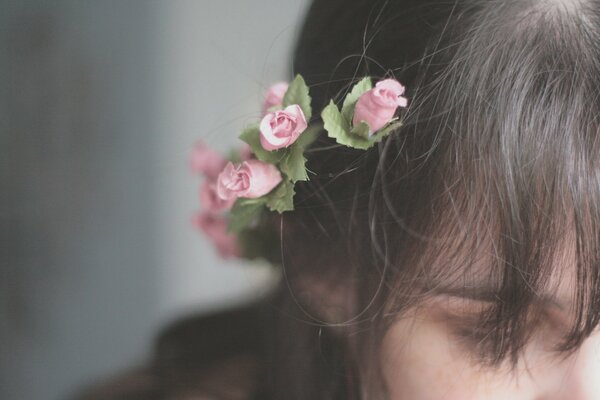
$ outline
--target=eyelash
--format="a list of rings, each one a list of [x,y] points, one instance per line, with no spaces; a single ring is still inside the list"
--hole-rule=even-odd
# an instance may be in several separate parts
[[[483,342],[488,338],[491,332],[482,328],[479,324],[468,322],[466,323],[460,323],[452,328],[452,333],[459,343],[465,346],[469,351],[473,351],[475,347],[476,348],[480,347]]]
[[[459,316],[455,315],[451,317],[450,325],[452,338],[467,352],[482,360],[486,360],[494,357],[493,350],[493,346],[487,346],[485,341],[489,340],[494,328],[487,329],[480,324],[477,318],[470,316]],[[544,329],[545,326],[553,332],[564,331],[565,325],[550,314],[545,312],[543,316],[532,324],[528,329],[537,330]],[[554,336],[552,340],[558,340]]]

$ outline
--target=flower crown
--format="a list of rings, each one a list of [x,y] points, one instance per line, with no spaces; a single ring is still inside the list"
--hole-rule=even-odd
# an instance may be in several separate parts
[[[241,150],[234,152],[227,158],[214,151],[201,142],[197,143],[192,154],[191,167],[194,173],[204,177],[200,192],[200,201],[203,209],[195,217],[196,226],[209,237],[223,258],[240,257],[255,258],[251,246],[257,246],[256,237],[252,232],[261,214],[266,210],[281,213],[294,209],[295,182],[310,180],[304,153],[323,131],[341,145],[366,151],[403,124],[396,115],[397,107],[407,107],[408,100],[403,96],[406,88],[394,79],[383,79],[373,86],[371,77],[366,77],[355,84],[344,100],[341,111],[333,100],[321,111],[321,120],[311,124],[312,110],[309,89],[301,75],[297,75],[291,83],[281,82],[275,84],[266,91],[262,111],[263,117],[260,122],[248,126],[239,137],[245,144]]]

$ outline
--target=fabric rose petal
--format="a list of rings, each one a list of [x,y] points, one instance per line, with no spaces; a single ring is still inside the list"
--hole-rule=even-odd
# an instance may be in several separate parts
[[[271,192],[282,180],[282,175],[275,165],[265,163],[255,159],[251,159],[236,165],[230,162],[226,166],[224,170],[219,175],[217,181],[217,194],[222,200],[229,201],[233,198],[259,198]]]
[[[264,116],[260,124],[260,140],[262,147],[266,150],[271,151],[288,147],[296,141],[302,132],[306,130],[307,126],[307,122],[304,114],[299,105],[290,105],[284,109],[269,113]]]
[[[362,94],[357,101],[354,112],[353,121],[355,127],[363,121],[369,125],[371,135],[391,121],[394,117],[397,107],[406,107],[408,102],[406,98],[402,96],[406,88],[397,81],[393,79],[386,79],[377,83],[374,88]]]
[[[221,216],[214,214],[209,211],[199,212],[195,217],[193,221],[197,228],[205,233],[210,239],[217,249],[219,255],[223,258],[241,257],[242,253],[238,242],[237,235],[227,232],[227,220]]]
[[[218,213],[218,212],[230,210],[236,198],[232,198],[227,200],[222,199],[218,196],[216,188],[216,184],[210,181],[206,181],[200,188],[200,201],[204,209],[212,213]]]
[[[194,173],[203,175],[210,180],[215,180],[226,164],[227,160],[217,152],[207,146],[202,142],[198,142],[193,149],[190,161],[190,167]]]
[[[276,106],[282,106],[284,96],[288,89],[289,85],[287,82],[278,82],[269,87],[269,88],[265,93],[263,105],[262,109],[263,115],[269,112],[269,108]]]

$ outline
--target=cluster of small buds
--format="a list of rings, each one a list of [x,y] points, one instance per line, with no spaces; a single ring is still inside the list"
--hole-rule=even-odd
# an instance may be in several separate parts
[[[221,257],[225,258],[240,257],[241,253],[236,235],[227,231],[228,222],[225,213],[233,207],[234,200],[221,199],[217,192],[217,181],[219,175],[228,162],[225,158],[202,142],[198,142],[193,149],[190,164],[192,172],[203,177],[199,195],[202,211],[198,212],[194,217],[195,226],[206,234],[217,249]],[[249,152],[241,150],[240,155],[249,156]]]
[[[207,235],[223,258],[242,257],[241,250],[236,235],[228,231],[228,222],[226,214],[231,209],[238,198],[258,198],[272,191],[282,180],[281,172],[274,165],[263,162],[254,158],[250,146],[245,143],[239,153],[237,163],[231,162],[199,140],[194,147],[190,161],[190,167],[193,173],[203,178],[199,196],[202,210],[194,216],[194,225]],[[297,106],[291,106],[281,111],[270,111],[281,106],[288,84],[284,82],[279,82],[270,87],[265,94],[263,106],[263,118],[261,124],[261,144],[270,151],[291,145],[306,128],[307,124],[301,109]]]
[[[407,99],[403,96],[405,88],[395,79],[385,79],[372,86],[371,78],[367,77],[358,82],[346,97],[341,111],[333,101],[321,113],[322,125],[309,127],[312,112],[309,88],[299,74],[291,84],[280,82],[273,85],[265,92],[260,123],[248,128],[239,136],[245,143],[243,148],[229,160],[200,142],[195,146],[191,160],[192,171],[204,178],[200,191],[201,210],[195,218],[196,226],[209,237],[223,258],[243,257],[238,234],[249,226],[265,208],[281,213],[293,209],[294,186],[296,182],[309,180],[304,151],[323,130],[340,144],[357,149],[367,150],[401,125],[395,117],[397,107],[407,107]]]

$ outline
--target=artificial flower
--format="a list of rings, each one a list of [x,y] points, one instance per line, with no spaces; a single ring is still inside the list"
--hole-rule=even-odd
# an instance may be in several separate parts
[[[284,109],[268,113],[264,116],[259,126],[260,132],[260,140],[262,147],[266,150],[271,151],[288,147],[296,141],[302,132],[306,131],[307,123],[303,112],[299,105],[290,105]]]
[[[216,213],[229,210],[233,205],[235,198],[225,200],[219,197],[217,193],[216,187],[216,183],[209,181],[205,181],[200,189],[200,201],[204,209],[212,213]]]
[[[222,171],[227,162],[225,158],[217,152],[207,146],[199,140],[194,147],[190,160],[190,167],[194,173],[203,175],[210,180],[215,180],[220,172]]]
[[[271,192],[282,180],[282,175],[276,166],[255,159],[251,159],[235,165],[230,161],[219,175],[217,181],[217,194],[222,200],[229,201],[233,198],[259,198]]]
[[[220,256],[226,259],[228,258],[241,257],[242,253],[238,242],[237,235],[227,232],[227,220],[221,216],[207,211],[197,213],[194,218],[194,223],[198,229],[204,232],[215,246]]]
[[[398,107],[407,107],[407,99],[402,96],[406,90],[399,82],[393,79],[386,79],[377,83],[374,88],[362,94],[359,98],[354,109],[353,123],[354,127],[364,121],[369,125],[371,135],[383,127],[392,120]]]

